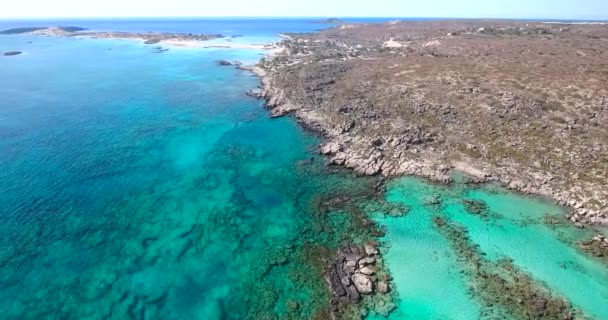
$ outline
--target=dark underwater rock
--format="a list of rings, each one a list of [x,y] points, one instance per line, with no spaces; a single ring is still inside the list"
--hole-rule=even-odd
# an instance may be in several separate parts
[[[169,49],[167,48],[163,48],[159,46],[160,47],[155,47],[155,53],[161,53],[169,51]]]
[[[465,199],[464,198],[463,203],[467,211],[472,214],[477,215],[484,217],[488,217],[488,210],[487,206],[484,201],[476,200]]]
[[[22,52],[20,51],[9,51],[2,54],[5,56],[14,56],[22,54]]]
[[[243,64],[237,61],[219,60],[218,59],[217,64],[220,66],[230,66],[241,67],[242,65]]]

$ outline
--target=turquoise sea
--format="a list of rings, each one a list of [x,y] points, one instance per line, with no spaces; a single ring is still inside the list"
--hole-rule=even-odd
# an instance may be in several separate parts
[[[519,196],[496,187],[439,186],[412,177],[389,180],[384,195],[373,194],[377,178],[356,177],[349,172],[325,166],[324,159],[315,153],[321,139],[303,130],[292,118],[269,119],[262,103],[243,94],[258,85],[258,79],[247,72],[216,65],[219,58],[254,63],[265,53],[256,50],[168,48],[166,53],[134,41],[14,36],[0,36],[0,51],[20,50],[24,54],[0,59],[0,319],[328,319],[328,294],[323,273],[328,260],[341,243],[372,240],[381,226],[387,231],[381,241],[385,262],[393,276],[392,288],[397,306],[388,319],[489,319],[489,304],[470,289],[474,284],[453,246],[431,221],[438,215],[462,227],[491,263],[505,257],[555,296],[567,299],[588,318],[608,320],[608,267],[576,250],[575,242],[606,230],[578,230],[566,224],[551,227],[544,223],[546,214],[563,220],[564,210],[543,200]],[[144,20],[0,21],[0,29],[35,25],[76,25],[98,30],[196,32],[244,35],[234,41],[251,42],[275,41],[281,32],[311,32],[326,26],[303,20],[193,20]],[[385,202],[406,205],[410,210],[404,217],[391,217],[384,212],[359,210],[371,203]],[[485,218],[466,212],[462,199],[474,199],[485,203],[492,214]],[[351,199],[357,205],[337,207],[326,204],[337,197]],[[428,197],[440,199],[439,204],[428,205]],[[369,319],[385,318],[370,312]]]

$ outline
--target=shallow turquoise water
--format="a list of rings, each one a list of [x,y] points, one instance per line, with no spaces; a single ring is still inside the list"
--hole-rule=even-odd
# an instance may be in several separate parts
[[[569,300],[588,317],[598,319],[608,319],[608,270],[600,262],[585,256],[575,249],[573,244],[603,230],[579,230],[570,225],[553,229],[543,223],[543,216],[548,215],[563,218],[563,209],[542,200],[517,195],[498,188],[469,189],[458,185],[451,187],[433,185],[414,178],[402,178],[394,181],[388,186],[387,201],[406,204],[412,209],[407,216],[398,218],[378,216],[378,220],[388,227],[387,241],[389,246],[385,259],[395,278],[395,285],[399,295],[399,309],[391,315],[391,319],[476,319],[480,317],[484,308],[482,301],[467,293],[467,283],[473,281],[460,273],[460,266],[447,242],[432,226],[431,219],[433,215],[443,216],[467,229],[471,240],[479,245],[486,258],[492,260],[507,257],[518,267],[547,288],[556,296]],[[482,200],[492,213],[488,219],[468,213],[462,203],[463,199]],[[441,198],[441,206],[425,205],[425,201],[435,197]]]
[[[389,245],[388,251],[385,256],[386,262],[393,275],[395,287],[398,291],[400,300],[399,308],[391,315],[391,319],[476,319],[480,312],[480,306],[468,296],[465,283],[460,274],[460,270],[456,262],[456,258],[448,242],[439,232],[434,229],[432,221],[433,210],[424,205],[425,200],[434,193],[434,186],[412,179],[406,179],[394,184],[389,189],[386,197],[389,202],[398,202],[406,205],[411,209],[405,217],[395,218],[389,217],[379,218],[380,223],[388,228],[388,233],[385,239]]]
[[[316,138],[303,132],[292,119],[270,120],[260,103],[245,96],[243,92],[257,85],[257,79],[248,73],[215,65],[217,59],[251,59],[259,55],[259,51],[173,50],[161,54],[146,46],[129,41],[17,37],[0,38],[0,50],[28,46],[24,55],[0,59],[0,97],[0,168],[0,318],[124,319],[129,318],[199,319],[258,319],[278,317],[309,318],[327,307],[327,294],[316,252],[324,247],[336,248],[343,236],[354,230],[350,215],[335,213],[313,218],[317,199],[368,190],[367,179],[352,179],[349,175],[327,172],[321,160],[301,162],[315,156]]]

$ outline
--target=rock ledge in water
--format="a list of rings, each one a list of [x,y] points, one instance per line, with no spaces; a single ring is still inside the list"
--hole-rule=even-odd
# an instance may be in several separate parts
[[[339,250],[338,255],[330,267],[328,272],[327,277],[331,291],[331,299],[332,313],[338,318],[348,312],[350,306],[359,305],[355,308],[360,308],[359,303],[363,300],[365,304],[364,308],[369,306],[369,302],[373,300],[383,301],[382,306],[389,306],[382,313],[390,312],[391,307],[391,303],[383,300],[390,299],[386,294],[390,291],[388,282],[391,278],[387,274],[383,274],[382,270],[380,254],[377,243],[369,243],[362,246],[351,244],[342,246]],[[364,296],[370,296],[369,297],[364,300]]]

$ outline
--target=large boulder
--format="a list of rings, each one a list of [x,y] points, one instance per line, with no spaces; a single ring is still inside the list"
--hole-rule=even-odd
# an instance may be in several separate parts
[[[358,292],[362,294],[371,294],[373,291],[373,286],[372,281],[370,277],[364,274],[358,273],[357,273],[352,276],[352,280]]]

